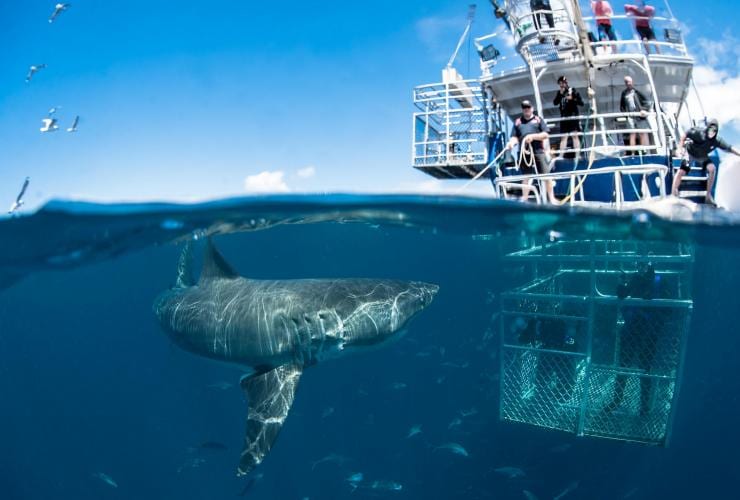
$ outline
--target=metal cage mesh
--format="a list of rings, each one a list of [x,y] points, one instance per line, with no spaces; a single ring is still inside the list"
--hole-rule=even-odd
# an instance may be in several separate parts
[[[501,340],[501,419],[586,435],[664,445],[668,437],[692,303],[689,297],[691,256],[683,246],[642,248],[598,242],[571,242],[538,248],[531,258],[533,279],[502,295]],[[528,261],[527,253],[516,252],[515,261]]]

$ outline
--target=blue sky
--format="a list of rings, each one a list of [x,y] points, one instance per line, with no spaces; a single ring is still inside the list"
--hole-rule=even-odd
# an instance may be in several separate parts
[[[263,2],[215,0],[208,2],[129,0],[123,2],[77,1],[51,25],[47,21],[55,2],[32,0],[4,2],[0,28],[0,46],[4,47],[0,75],[0,205],[11,202],[26,175],[32,178],[27,200],[30,209],[51,198],[79,198],[101,200],[193,200],[244,194],[264,182],[293,191],[391,191],[425,189],[431,179],[410,168],[412,114],[411,91],[415,85],[436,81],[464,26],[468,2],[447,0],[351,2]],[[737,17],[736,8],[728,1],[703,0],[699,17],[695,1],[673,0],[673,11],[690,27],[689,40],[695,53],[703,49],[704,85],[715,85],[705,104],[724,111],[721,119],[738,123],[737,72],[738,51],[732,23]],[[40,134],[41,120],[52,106],[62,106],[57,115],[64,129],[80,114],[79,133]],[[474,33],[478,36],[500,28],[487,2],[479,1]],[[48,64],[28,85],[23,81],[30,64]],[[465,72],[467,55],[464,48],[458,67]],[[727,128],[725,136],[738,139],[737,129]]]

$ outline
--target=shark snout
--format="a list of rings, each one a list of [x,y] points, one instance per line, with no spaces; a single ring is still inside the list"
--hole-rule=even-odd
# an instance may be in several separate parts
[[[404,322],[409,320],[432,302],[439,290],[439,286],[435,284],[420,282],[410,282],[408,288],[407,292],[400,297],[400,308],[404,317]]]

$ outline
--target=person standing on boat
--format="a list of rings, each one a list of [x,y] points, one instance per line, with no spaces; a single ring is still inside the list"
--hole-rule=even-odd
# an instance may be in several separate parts
[[[595,17],[598,29],[599,41],[601,42],[606,39],[614,41],[618,40],[616,34],[612,26],[611,19],[614,13],[612,8],[609,2],[604,0],[597,0],[595,1],[591,1],[591,7]],[[612,52],[617,53],[617,46],[612,43]]]
[[[562,157],[567,145],[568,137],[572,137],[573,147],[576,152],[576,161],[580,150],[580,134],[582,131],[580,122],[577,118],[573,119],[564,119],[568,117],[580,116],[579,106],[585,105],[582,98],[577,90],[569,86],[565,76],[560,76],[557,81],[560,88],[556,94],[553,103],[554,105],[559,107],[560,115],[563,119],[560,123],[560,134],[566,134],[562,136],[560,142],[560,156]]]
[[[539,34],[539,39],[540,43],[544,43],[545,39],[541,32],[543,27],[542,22],[543,15],[550,29],[554,29],[554,18],[551,5],[550,4],[550,0],[530,0],[530,7],[532,11],[534,25]],[[555,42],[556,46],[559,42],[556,38]]]
[[[505,148],[510,151],[516,144],[520,145],[517,163],[522,173],[526,175],[550,173],[551,163],[549,157],[549,138],[548,127],[544,119],[534,113],[532,104],[528,99],[521,102],[522,115],[515,120],[511,133],[511,137]],[[553,182],[546,179],[544,185],[548,199],[551,203],[555,202]],[[531,181],[526,181],[522,187],[522,198],[525,202],[529,196]]]
[[[682,161],[679,171],[675,175],[672,187],[672,195],[678,196],[680,184],[685,174],[690,172],[692,162],[700,166],[707,175],[706,203],[714,205],[712,193],[714,186],[716,174],[716,167],[709,156],[716,148],[740,156],[740,151],[718,136],[719,122],[715,119],[709,119],[706,128],[693,127],[682,135],[678,147],[677,156],[684,156],[684,150],[688,157]]]
[[[635,29],[643,42],[647,54],[649,55],[650,51],[648,41],[656,41],[656,35],[650,23],[650,19],[654,17],[655,13],[655,8],[649,5],[643,0],[637,0],[636,5],[630,4],[625,4],[624,7],[627,14],[634,17]],[[660,54],[660,49],[656,44],[652,44],[657,54]]]
[[[646,97],[638,90],[634,87],[632,77],[628,75],[624,77],[625,88],[621,94],[620,103],[620,111],[628,113],[639,113],[639,116],[632,115],[627,117],[628,129],[650,130],[650,126],[647,119],[647,113],[650,108],[650,104]],[[637,133],[633,131],[629,134],[630,153],[634,153]],[[647,132],[640,132],[640,145],[645,146],[649,146],[649,141]]]

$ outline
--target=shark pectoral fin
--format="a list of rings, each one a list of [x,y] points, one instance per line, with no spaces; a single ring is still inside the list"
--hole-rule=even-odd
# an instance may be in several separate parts
[[[296,390],[302,371],[302,366],[295,364],[290,364],[278,367],[266,372],[258,374],[242,379],[241,385],[246,394],[248,402],[248,411],[245,444],[241,457],[237,475],[242,476],[247,474],[262,461],[271,448],[281,429],[294,400]]]

